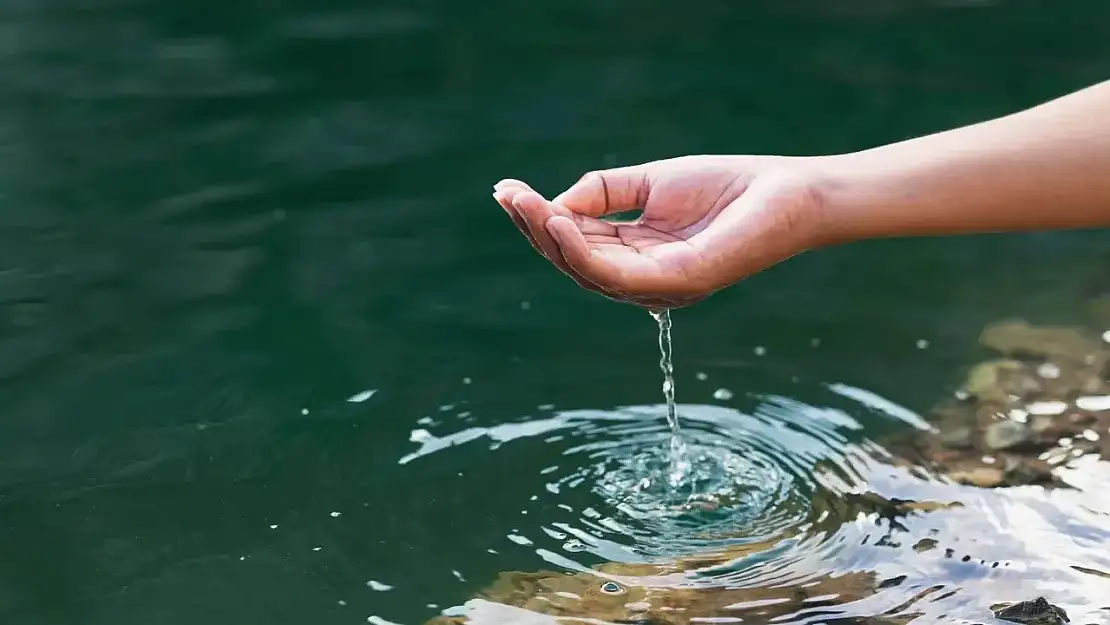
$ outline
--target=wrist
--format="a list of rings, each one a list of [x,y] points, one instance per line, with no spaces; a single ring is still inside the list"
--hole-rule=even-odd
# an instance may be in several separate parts
[[[806,169],[811,172],[814,202],[811,214],[807,217],[813,222],[811,248],[815,249],[849,243],[873,237],[874,233],[868,231],[866,215],[874,211],[871,207],[879,205],[892,206],[892,199],[882,199],[878,197],[885,185],[876,179],[876,171],[868,171],[867,164],[863,162],[867,153],[859,152],[806,158]]]

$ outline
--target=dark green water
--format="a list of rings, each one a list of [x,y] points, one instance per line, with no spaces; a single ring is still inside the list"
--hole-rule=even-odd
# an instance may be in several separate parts
[[[593,458],[567,451],[577,439],[606,439],[617,406],[647,406],[637,419],[650,437],[663,432],[655,324],[645,313],[584,293],[535,255],[490,197],[491,184],[511,175],[553,194],[591,168],[695,152],[816,153],[856,149],[1002,114],[1104,78],[1110,59],[1106,2],[725,1],[407,2],[15,2],[0,8],[0,622],[11,625],[341,624],[379,619],[415,625],[466,599],[504,570],[551,568],[547,551],[586,563],[631,556],[625,551],[566,552],[546,527],[589,529]],[[1110,286],[1105,232],[868,243],[797,258],[673,318],[679,414],[751,441],[775,440],[798,467],[910,425],[825,388],[843,382],[921,413],[959,381],[983,322],[1016,314],[1047,323],[1074,320],[1082,297]],[[988,557],[1026,557],[1030,572],[1003,580],[906,558],[882,575],[915,570],[925,580],[1056,592],[1058,602],[1094,623],[1098,582],[1044,576],[1087,553],[1110,569],[1110,555],[1069,541],[1026,540]],[[1097,537],[1108,517],[1028,494],[982,499],[1015,528],[1066,528]],[[635,543],[647,553],[678,545],[696,529],[625,519]],[[986,595],[964,594],[919,609],[970,618]],[[776,418],[810,433],[805,440],[772,435]],[[844,422],[837,425],[807,406],[842,409]],[[854,565],[883,569],[878,555],[860,552]]]

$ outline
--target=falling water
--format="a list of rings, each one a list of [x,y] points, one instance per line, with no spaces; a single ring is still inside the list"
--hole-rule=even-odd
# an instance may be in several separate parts
[[[659,329],[660,367],[664,376],[663,391],[667,407],[666,418],[671,431],[670,444],[670,471],[669,480],[673,488],[679,486],[684,480],[689,464],[686,458],[686,452],[682,437],[676,408],[673,372],[671,330],[671,316],[669,310],[665,309],[661,311],[651,311],[651,315],[657,321]]]

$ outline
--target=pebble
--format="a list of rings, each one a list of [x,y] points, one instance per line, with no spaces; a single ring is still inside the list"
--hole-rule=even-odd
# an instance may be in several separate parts
[[[983,442],[986,449],[999,450],[1010,448],[1019,445],[1027,440],[1030,434],[1029,430],[1024,424],[1006,420],[994,423],[983,432]]]
[[[1046,362],[1038,366],[1037,372],[1040,377],[1047,379],[1056,379],[1060,377],[1061,373],[1060,367],[1053,363]]]
[[[1001,469],[992,467],[979,467],[968,470],[955,471],[948,474],[949,478],[959,483],[985,488],[997,487],[1004,482],[1004,474]]]
[[[1043,433],[1051,429],[1055,422],[1055,420],[1048,416],[1040,415],[1033,418],[1030,426],[1032,431],[1038,434]]]
[[[960,426],[949,429],[942,430],[939,436],[941,443],[950,448],[959,449],[966,449],[972,447],[972,437],[973,433],[971,428],[966,426]]]
[[[938,543],[937,539],[927,538],[923,538],[913,545],[913,550],[916,552],[922,552],[930,550],[936,547]]]

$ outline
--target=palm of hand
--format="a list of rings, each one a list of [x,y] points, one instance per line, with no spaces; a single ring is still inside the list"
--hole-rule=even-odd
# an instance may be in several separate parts
[[[720,170],[700,170],[689,173],[678,171],[661,175],[653,185],[650,193],[642,202],[643,212],[640,218],[629,222],[616,222],[603,220],[587,215],[579,215],[576,222],[586,239],[595,249],[612,254],[632,253],[657,257],[661,260],[676,254],[696,254],[700,251],[691,241],[692,237],[710,227],[716,217],[743,192],[743,180],[735,172]],[[618,212],[622,208],[609,206],[604,209],[602,215]]]
[[[551,203],[522,182],[510,179],[497,184],[495,197],[539,252],[584,287],[612,298],[655,309],[679,307],[698,301],[738,278],[727,265],[739,238],[736,233],[767,230],[760,215],[767,211],[753,210],[752,189],[760,183],[754,174],[712,157],[695,157],[660,163],[665,165],[640,177],[613,177],[611,182],[594,173]],[[635,221],[615,222],[603,217],[642,207],[644,213]],[[780,186],[763,184],[766,189]],[[760,190],[755,196],[768,195]]]

